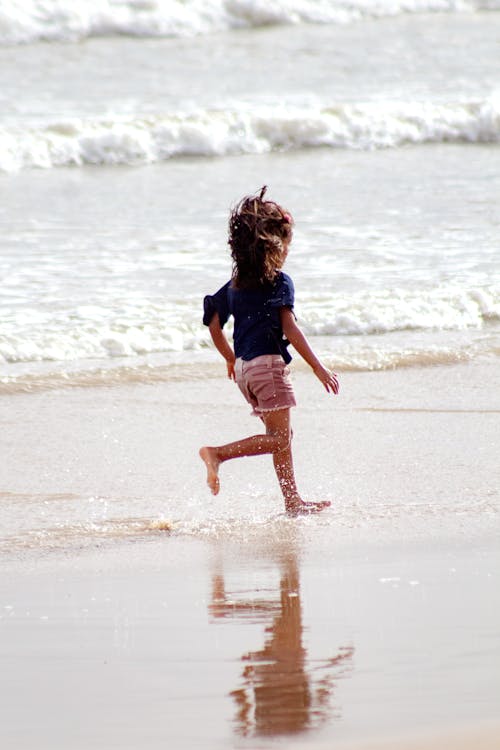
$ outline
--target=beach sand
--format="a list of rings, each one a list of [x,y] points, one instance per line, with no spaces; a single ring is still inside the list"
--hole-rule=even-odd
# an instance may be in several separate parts
[[[296,473],[305,498],[332,500],[332,508],[315,518],[286,519],[269,458],[250,459],[222,466],[220,496],[210,496],[197,450],[202,443],[226,441],[259,428],[232,383],[202,371],[187,380],[102,387],[48,389],[0,396],[0,449],[2,454],[0,569],[0,746],[11,749],[148,748],[330,748],[356,750],[439,748],[500,748],[498,713],[500,632],[498,524],[500,368],[494,360],[457,365],[341,374],[341,395],[327,396],[311,374],[296,367],[295,382],[299,406],[293,413]]]

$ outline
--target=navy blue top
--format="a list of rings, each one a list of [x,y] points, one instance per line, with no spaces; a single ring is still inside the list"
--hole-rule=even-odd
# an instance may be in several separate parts
[[[257,356],[268,354],[281,354],[286,364],[292,359],[287,349],[289,343],[284,337],[280,317],[280,308],[285,306],[294,309],[294,286],[292,280],[287,274],[280,272],[273,283],[250,289],[238,289],[233,287],[230,280],[213,295],[209,295],[204,298],[204,308],[203,323],[208,326],[217,311],[222,328],[232,314],[234,318],[234,345],[235,355],[247,361]]]

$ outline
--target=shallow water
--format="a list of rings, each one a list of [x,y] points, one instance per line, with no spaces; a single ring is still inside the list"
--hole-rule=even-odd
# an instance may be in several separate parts
[[[2,396],[0,413],[3,490],[0,494],[1,560],[31,560],[59,555],[78,555],[81,551],[114,548],[126,550],[130,544],[174,538],[256,543],[263,532],[279,541],[297,522],[315,549],[366,543],[448,538],[469,543],[498,526],[498,384],[499,372],[494,362],[378,372],[344,373],[338,397],[328,396],[310,373],[294,372],[294,386],[299,404],[292,416],[295,435],[294,450],[297,480],[305,499],[329,499],[333,506],[317,517],[287,520],[269,456],[244,460],[221,466],[222,493],[214,499],[205,484],[204,468],[196,453],[201,445],[226,442],[261,430],[232,382],[213,377],[96,387],[51,389]]]

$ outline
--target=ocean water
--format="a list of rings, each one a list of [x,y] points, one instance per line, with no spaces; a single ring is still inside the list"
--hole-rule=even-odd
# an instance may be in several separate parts
[[[200,730],[200,746],[228,744],[236,693],[252,695],[244,676],[270,662],[256,651],[284,610],[298,615],[300,656],[307,672],[285,669],[314,690],[312,725],[324,722],[330,745],[373,728],[414,728],[488,719],[496,716],[498,636],[493,535],[498,525],[497,458],[500,328],[500,0],[90,0],[0,0],[0,505],[1,625],[4,638],[8,745],[26,730],[30,748],[55,727],[49,746],[88,746],[85,733],[119,730],[123,746],[144,746],[161,716],[166,740],[191,749],[192,732]],[[286,519],[271,463],[232,462],[217,498],[210,497],[196,450],[209,434],[235,436],[244,426],[244,407],[201,323],[202,298],[228,280],[227,217],[232,204],[263,186],[295,216],[295,233],[286,268],[295,281],[297,318],[318,354],[350,383],[334,401],[297,371],[295,385],[301,407],[294,416],[296,474],[305,498],[331,499],[334,507],[317,518]],[[101,699],[95,685],[109,686],[108,663],[89,634],[92,627],[109,634],[120,680]],[[228,617],[206,626],[226,606],[216,592],[226,563]],[[350,658],[330,674],[317,668],[340,648]],[[53,575],[35,580],[35,596],[21,574],[41,569],[46,561]],[[455,363],[451,388],[440,367],[419,369],[434,363]],[[330,712],[330,691],[338,680],[343,691]],[[105,573],[109,562],[124,572],[117,583]],[[73,652],[65,646],[65,628],[78,635]],[[289,579],[294,606],[282,608]],[[291,562],[282,572],[281,547]],[[207,607],[212,566],[213,603]],[[88,580],[74,575],[90,565]],[[78,690],[67,691],[69,673]],[[147,619],[161,604],[163,615]]]
[[[426,0],[410,2],[319,1],[247,2],[108,2],[43,4],[28,1],[2,4],[0,11],[0,225],[0,382],[4,391],[88,378],[168,377],[170,364],[187,365],[203,361],[208,369],[217,362],[200,319],[202,296],[223,284],[230,273],[226,231],[228,210],[241,196],[269,184],[269,196],[285,205],[295,217],[296,230],[287,269],[296,282],[298,319],[319,353],[336,369],[373,369],[497,356],[500,348],[500,236],[498,202],[500,191],[500,3]]]

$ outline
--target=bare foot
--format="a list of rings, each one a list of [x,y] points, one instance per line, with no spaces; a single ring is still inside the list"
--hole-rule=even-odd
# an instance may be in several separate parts
[[[294,517],[316,513],[320,512],[331,505],[330,501],[305,502],[301,500],[300,501],[287,504],[286,509],[287,515]]]
[[[218,476],[218,469],[220,462],[217,456],[216,449],[214,448],[204,446],[199,451],[199,455],[206,465],[207,471],[207,483],[211,490],[213,495],[217,495],[220,488],[220,484]]]

